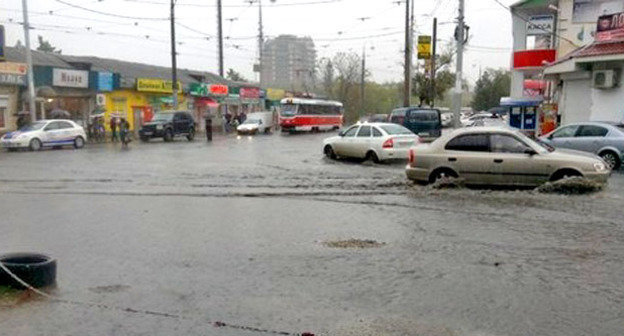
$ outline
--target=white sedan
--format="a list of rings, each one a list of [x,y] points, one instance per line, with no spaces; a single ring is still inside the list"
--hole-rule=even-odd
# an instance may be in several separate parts
[[[377,162],[393,159],[407,159],[409,148],[420,141],[419,137],[405,127],[396,124],[386,123],[365,123],[354,125],[340,132],[338,136],[331,137],[324,140],[324,146],[323,151],[326,156],[333,159],[340,157],[348,157],[366,159]]]
[[[44,147],[58,147],[66,145],[72,145],[76,148],[82,148],[87,139],[84,129],[71,120],[39,120],[25,126],[16,131],[5,134],[0,140],[2,147],[12,151],[21,148],[28,148],[32,151],[37,151]]]

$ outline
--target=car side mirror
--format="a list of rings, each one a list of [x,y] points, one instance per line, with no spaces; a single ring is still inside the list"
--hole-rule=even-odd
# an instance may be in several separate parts
[[[338,136],[343,137],[345,134],[344,130],[341,130],[338,134]]]
[[[538,154],[534,149],[528,148],[526,149],[525,149],[524,153],[529,155],[532,156]]]

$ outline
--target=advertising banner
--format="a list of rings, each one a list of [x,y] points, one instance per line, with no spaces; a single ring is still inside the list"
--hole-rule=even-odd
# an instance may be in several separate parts
[[[137,83],[136,87],[137,91],[147,92],[164,93],[173,93],[173,86],[172,81],[152,78],[137,78]],[[178,91],[180,91],[182,87],[181,82],[178,81]]]
[[[23,63],[7,62],[0,62],[0,73],[11,74],[22,75],[26,75],[27,73],[27,64]]]
[[[624,12],[621,12],[612,14],[600,16],[598,20],[596,32],[596,41],[619,41],[624,40]]]
[[[257,99],[260,97],[260,93],[259,88],[251,87],[241,87],[239,93],[241,99]]]

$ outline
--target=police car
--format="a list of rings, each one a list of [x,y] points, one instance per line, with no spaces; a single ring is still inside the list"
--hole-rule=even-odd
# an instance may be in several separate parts
[[[39,120],[25,126],[16,131],[5,134],[0,140],[1,147],[11,150],[15,150],[21,148],[27,148],[32,151],[36,151],[46,147],[59,147],[67,145],[71,145],[77,148],[82,148],[87,140],[87,137],[83,127],[70,120]]]

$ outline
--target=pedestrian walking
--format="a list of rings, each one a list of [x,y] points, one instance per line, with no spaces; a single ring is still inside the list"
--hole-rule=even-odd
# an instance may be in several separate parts
[[[211,115],[207,115],[205,121],[205,127],[206,137],[208,142],[212,141],[212,118],[209,116]]]
[[[129,143],[131,140],[129,136],[129,130],[130,126],[128,122],[125,118],[121,118],[119,121],[119,128],[120,138],[122,145],[122,147],[127,147]]]
[[[111,117],[110,123],[109,124],[111,131],[111,138],[112,142],[116,142],[118,140],[117,131],[117,122],[116,117]]]

